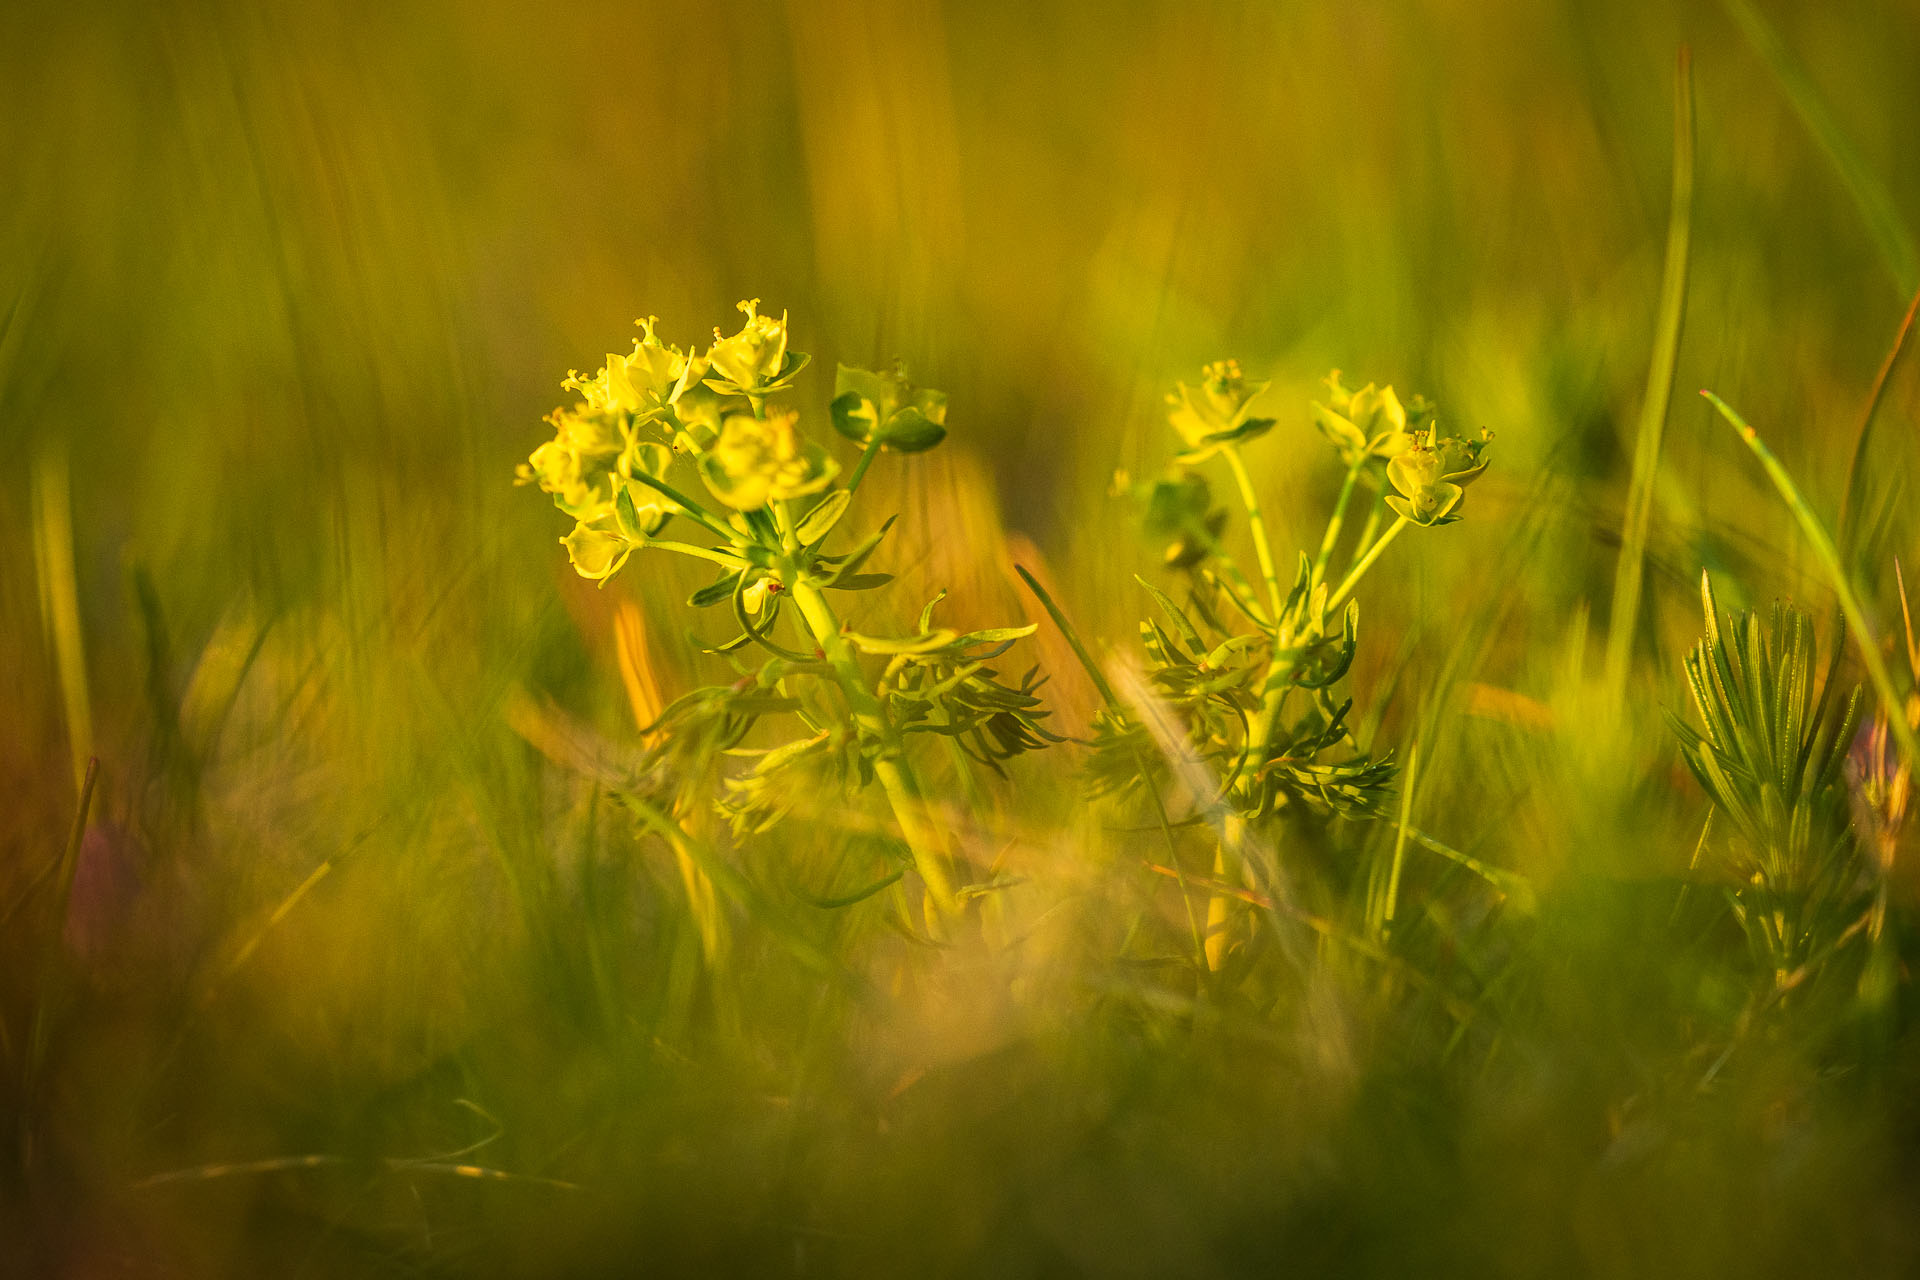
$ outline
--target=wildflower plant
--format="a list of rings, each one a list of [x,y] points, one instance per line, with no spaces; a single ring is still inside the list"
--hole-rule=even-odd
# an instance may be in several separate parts
[[[1205,365],[1198,384],[1181,383],[1167,398],[1169,421],[1182,444],[1165,476],[1144,487],[1147,532],[1163,544],[1163,563],[1188,579],[1184,603],[1147,584],[1159,614],[1140,623],[1149,692],[1185,735],[1177,753],[1219,782],[1212,796],[1198,798],[1219,832],[1215,879],[1245,876],[1250,834],[1280,814],[1367,819],[1382,814],[1396,771],[1391,755],[1376,756],[1356,739],[1350,720],[1354,699],[1339,692],[1356,652],[1359,618],[1355,589],[1389,546],[1408,528],[1435,529],[1462,518],[1466,489],[1486,468],[1487,432],[1468,439],[1444,433],[1424,399],[1403,404],[1392,387],[1345,388],[1337,371],[1328,377],[1328,401],[1311,405],[1314,419],[1346,469],[1317,551],[1298,553],[1290,581],[1282,576],[1242,448],[1272,430],[1276,421],[1252,412],[1266,383],[1247,379],[1235,361]],[[1157,807],[1171,768],[1165,749],[1156,750],[1140,710],[1111,699],[1095,726],[1090,790],[1097,796],[1149,793]],[[1222,546],[1229,513],[1213,504],[1211,484],[1200,466],[1216,459],[1225,463],[1239,494],[1258,564],[1260,585],[1256,587]],[[1210,902],[1204,951],[1208,968],[1220,969],[1230,947],[1228,914],[1237,896],[1222,892]],[[1344,537],[1356,495],[1366,495],[1367,515],[1356,538]]]
[[[1053,742],[1034,671],[1009,680],[994,665],[1032,626],[959,632],[934,621],[939,597],[926,604],[911,635],[866,635],[843,626],[828,594],[873,591],[892,578],[869,567],[893,520],[851,546],[838,533],[870,466],[882,452],[909,454],[932,448],[946,437],[946,396],[911,384],[903,367],[882,373],[840,366],[829,416],[836,430],[862,449],[850,473],[801,429],[799,411],[784,403],[810,360],[790,347],[786,316],[775,319],[748,300],[743,328],[698,353],[661,342],[650,318],[630,355],[610,354],[596,373],[565,380],[580,400],[548,416],[556,432],[518,469],[520,482],[539,486],[576,523],[561,541],[577,573],[604,584],[637,551],[669,552],[707,561],[718,576],[688,600],[693,609],[726,608],[739,631],[714,652],[761,657],[756,667],[735,656],[737,680],[692,691],[668,705],[646,732],[650,745],[634,798],[656,795],[674,812],[713,802],[741,836],[769,830],[804,796],[878,781],[924,887],[930,928],[959,910],[966,886],[955,886],[951,838],[914,769],[908,744],[921,734],[945,735],[985,768]],[[792,725],[798,735],[768,746],[748,744],[763,720]],[[725,762],[751,759],[743,771]]]

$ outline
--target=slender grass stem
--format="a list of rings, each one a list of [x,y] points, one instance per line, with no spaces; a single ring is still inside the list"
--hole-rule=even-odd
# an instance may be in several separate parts
[[[1844,553],[1851,554],[1858,521],[1864,463],[1876,414],[1892,374],[1903,352],[1920,308],[1920,291],[1916,291],[1897,329],[1893,343],[1878,370],[1856,432],[1855,446],[1851,456],[1837,529],[1837,543]]]
[[[35,460],[32,470],[32,501],[34,550],[43,619],[54,655],[61,691],[75,794],[83,788],[93,750],[93,723],[75,565],[70,468],[66,448],[55,445]]]
[[[1604,673],[1608,706],[1617,706],[1624,691],[1640,609],[1645,555],[1665,424],[1669,409],[1675,366],[1684,323],[1694,179],[1694,132],[1690,51],[1683,45],[1676,70],[1672,195],[1660,302],[1652,360],[1639,419],[1632,471],[1622,531],[1622,548],[1616,569]]]
[[[1400,813],[1381,922],[1380,935],[1382,942],[1390,936],[1395,918],[1405,852],[1411,832],[1410,824],[1412,804],[1417,778],[1419,750],[1417,741],[1409,751],[1408,761],[1402,776]]]
[[[1126,714],[1110,682],[1091,657],[1076,629],[1041,583],[1022,565],[1014,564],[1015,571],[1040,602],[1089,676],[1110,715],[1119,720]],[[1177,844],[1164,802],[1152,782],[1144,757],[1136,751],[1135,760],[1140,779],[1153,805],[1158,828],[1163,834],[1173,875],[1180,884],[1183,904],[1196,955],[1202,965],[1208,965],[1207,944],[1193,910],[1191,896],[1184,871],[1180,869]]]
[[[1832,540],[1782,464],[1759,437],[1756,430],[1714,393],[1703,389],[1701,393],[1734,428],[1754,453],[1796,518],[1821,565],[1827,571],[1892,732],[1910,768],[1920,769],[1920,748],[1880,650],[1875,633]]]
[[[1867,229],[1900,296],[1906,296],[1920,286],[1920,252],[1885,182],[1871,170],[1838,122],[1805,67],[1797,60],[1777,30],[1750,0],[1722,0],[1725,9],[1772,74],[1807,129],[1837,171]]]
[[[1084,669],[1107,708],[1116,714],[1122,714],[1123,710],[1112,686],[1087,649],[1077,631],[1051,596],[1033,575],[1023,566],[1015,564],[1015,571],[1036,597],[1060,631]]]

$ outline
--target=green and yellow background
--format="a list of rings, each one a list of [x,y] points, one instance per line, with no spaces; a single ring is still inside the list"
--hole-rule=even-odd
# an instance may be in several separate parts
[[[1718,1043],[1687,1011],[1738,1003],[1669,915],[1706,811],[1659,716],[1681,708],[1703,566],[1735,605],[1792,596],[1824,619],[1832,595],[1764,473],[1694,390],[1711,386],[1755,423],[1829,523],[1838,513],[1868,394],[1920,277],[1920,9],[1904,1],[1401,0],[1384,4],[794,0],[789,4],[25,4],[0,14],[0,1270],[43,1276],[606,1274],[1900,1274],[1919,1264],[1913,1032],[1832,1054],[1826,1030],[1785,1024],[1713,1075]],[[813,904],[861,878],[833,829],[811,826],[731,851],[758,894],[728,908],[723,962],[702,943],[671,857],[627,830],[566,762],[637,736],[613,622],[623,602],[644,618],[650,674],[668,695],[727,673],[688,639],[687,573],[641,559],[603,591],[571,575],[558,512],[512,480],[570,368],[592,369],[652,314],[669,340],[698,343],[746,297],[782,311],[816,366],[808,420],[823,439],[832,365],[901,359],[951,396],[949,445],[875,473],[875,517],[898,510],[899,615],[944,586],[961,620],[1042,619],[1007,570],[1033,564],[1102,652],[1127,652],[1157,559],[1114,475],[1151,476],[1173,450],[1162,395],[1226,355],[1267,379],[1276,429],[1248,451],[1280,545],[1316,539],[1339,472],[1305,410],[1329,367],[1434,398],[1448,424],[1496,437],[1467,522],[1406,540],[1367,584],[1354,696],[1384,746],[1422,745],[1421,825],[1538,887],[1521,996],[1456,1045],[1340,961],[1309,967],[1285,1010],[1184,1004],[1129,933],[1166,891],[1078,805],[1075,747],[1028,760],[982,794],[1021,874],[1022,944],[993,955],[921,956],[874,902],[834,911]],[[1625,710],[1591,705],[1660,297],[1680,48],[1690,47],[1697,153],[1686,312]],[[1892,635],[1895,556],[1914,564],[1915,375],[1895,368],[1864,456],[1856,572]],[[1065,733],[1086,730],[1086,683],[1042,636]],[[68,888],[60,867],[90,755],[100,771]]]

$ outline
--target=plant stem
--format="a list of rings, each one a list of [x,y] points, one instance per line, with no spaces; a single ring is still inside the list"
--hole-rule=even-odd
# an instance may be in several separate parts
[[[1329,614],[1346,600],[1358,584],[1360,580],[1386,548],[1411,521],[1402,515],[1364,552],[1352,567],[1339,586],[1328,598],[1325,608]]]
[[[1359,476],[1366,460],[1364,454],[1359,462],[1349,468],[1328,523],[1320,550],[1313,565],[1310,587],[1316,586],[1323,580],[1343,527],[1345,515]]]
[[[875,774],[887,796],[928,894],[928,925],[937,927],[937,919],[957,913],[957,903],[944,860],[943,839],[932,821],[917,779],[903,753],[899,735],[892,725],[884,704],[870,686],[850,646],[841,634],[839,621],[819,588],[796,572],[783,573],[790,593],[808,629],[836,675],[857,723],[880,743],[880,755],[874,762]]]
[[[1249,529],[1269,596],[1270,606],[1276,627],[1284,607],[1285,595],[1282,591],[1265,524],[1251,478],[1236,447],[1228,445],[1221,450],[1235,476],[1248,517]]]
[[[847,491],[851,494],[858,490],[874,458],[880,450],[881,442],[876,438],[866,445],[847,483]]]
[[[1125,722],[1126,712],[1110,682],[1094,661],[1074,626],[1038,579],[1022,565],[1014,564],[1015,571],[1039,601],[1062,634],[1094,685],[1116,727]],[[1197,959],[1208,968],[1213,968],[1205,938],[1195,917],[1184,871],[1180,867],[1179,851],[1164,803],[1153,783],[1144,755],[1135,751],[1136,768],[1144,789],[1152,803],[1158,826],[1166,842],[1170,867],[1179,885]]]
[[[738,543],[742,541],[742,534],[718,521],[700,505],[660,479],[640,472],[631,477],[634,481],[654,490],[671,500],[678,509],[675,513],[684,515],[706,529],[710,533],[728,543]]]
[[[1690,51],[1683,45],[1676,73],[1675,127],[1671,206],[1661,295],[1652,360],[1638,424],[1633,465],[1622,530],[1622,549],[1616,568],[1604,672],[1607,704],[1617,708],[1624,693],[1642,594],[1644,564],[1662,443],[1685,314],[1694,168],[1694,136]]]
[[[717,549],[702,548],[696,545],[672,540],[649,539],[640,546],[650,549],[656,549],[675,552],[709,561],[731,570],[739,570],[748,563],[737,555]]]
[[[1367,504],[1367,522],[1360,526],[1360,537],[1354,542],[1353,547],[1356,552],[1373,545],[1374,535],[1380,532],[1380,516],[1387,508],[1387,495],[1382,492],[1373,495],[1373,501]]]
[[[1411,748],[1401,782],[1402,789],[1399,822],[1386,892],[1383,916],[1380,923],[1379,940],[1383,942],[1389,937],[1395,918],[1405,852],[1411,830],[1409,824],[1419,759],[1418,743]]]
[[[1237,482],[1248,518],[1249,529],[1267,591],[1274,628],[1281,628],[1286,596],[1282,589],[1260,505],[1249,474],[1237,448],[1230,445],[1221,449]],[[1219,971],[1226,957],[1229,939],[1226,930],[1232,903],[1227,895],[1215,893],[1208,902],[1204,947],[1209,971]],[[1245,747],[1256,769],[1264,757],[1285,682],[1273,681],[1271,671],[1262,695],[1262,704]],[[1228,879],[1227,849],[1232,845],[1237,861],[1245,836],[1245,820],[1237,813],[1231,813],[1223,825],[1213,869],[1216,879]],[[1347,502],[1355,473],[1350,473],[1347,487],[1342,490],[1339,507]]]

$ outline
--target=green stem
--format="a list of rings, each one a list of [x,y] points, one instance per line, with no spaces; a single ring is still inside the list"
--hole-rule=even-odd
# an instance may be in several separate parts
[[[1126,722],[1126,713],[1109,681],[1093,659],[1074,626],[1044,587],[1023,565],[1015,564],[1015,570],[1041,604],[1062,634],[1094,685],[1116,727]],[[1144,755],[1136,750],[1135,759],[1138,775],[1153,806],[1158,826],[1166,842],[1170,868],[1175,872],[1197,957],[1203,966],[1211,968],[1206,942],[1194,913],[1185,875],[1180,865],[1178,848],[1164,803],[1154,785]]]
[[[1714,393],[1704,390],[1700,392],[1736,430],[1758,459],[1797,519],[1818,560],[1832,581],[1848,624],[1885,713],[1889,727],[1910,767],[1920,769],[1920,748],[1880,651],[1877,638],[1832,540],[1782,464],[1758,436],[1756,430]]]
[[[1343,527],[1345,515],[1359,476],[1366,460],[1364,455],[1359,462],[1349,468],[1328,523],[1321,547],[1312,568],[1311,586],[1316,586],[1323,580]]]
[[[1360,534],[1355,544],[1356,553],[1370,546],[1378,532],[1382,515],[1386,508],[1384,491],[1377,493],[1370,505],[1367,519],[1361,528]]]
[[[1328,599],[1325,610],[1328,615],[1346,600],[1358,584],[1360,580],[1386,548],[1411,521],[1402,515],[1361,555],[1338,587]]]
[[[862,453],[847,483],[847,489],[849,493],[857,492],[874,458],[880,450],[881,442],[876,438],[868,443]]]
[[[1662,443],[1685,312],[1694,168],[1694,136],[1690,53],[1683,45],[1676,74],[1675,142],[1669,227],[1654,350],[1638,426],[1632,472],[1622,527],[1622,549],[1616,568],[1604,672],[1607,705],[1618,706],[1625,689],[1642,594],[1644,565]]]
[[[670,551],[709,561],[731,570],[737,570],[746,566],[748,562],[736,555],[716,549],[704,548],[691,544],[670,540],[648,539],[642,546],[648,548]]]
[[[1419,758],[1417,742],[1410,751],[1407,764],[1401,779],[1402,792],[1399,822],[1386,892],[1383,916],[1380,923],[1379,940],[1384,941],[1388,938],[1395,918],[1405,852],[1411,829],[1409,823]]]
[[[1222,450],[1237,482],[1248,518],[1249,529],[1269,598],[1272,619],[1276,632],[1283,626],[1286,596],[1282,588],[1260,505],[1249,474],[1237,448],[1229,446]],[[1244,770],[1250,761],[1256,768],[1265,758],[1286,682],[1273,680],[1271,671],[1262,695],[1262,705],[1249,734],[1241,765]],[[1225,962],[1229,938],[1226,932],[1232,905],[1225,894],[1214,894],[1208,902],[1205,953],[1209,970],[1217,972]],[[1235,865],[1243,862],[1246,821],[1235,811],[1223,822],[1213,870],[1217,878],[1225,880],[1233,869],[1229,864],[1229,848]],[[1341,505],[1348,499],[1348,491],[1343,489]]]
[[[1077,631],[1039,581],[1023,566],[1016,564],[1014,569],[1040,602],[1062,634],[1089,677],[1107,708],[1118,717],[1124,717],[1124,710],[1113,688],[1085,646]]]
[[[676,514],[682,514],[724,541],[735,543],[743,541],[741,533],[715,520],[700,504],[687,497],[664,481],[641,472],[630,477],[636,482],[653,489],[669,499],[680,509]]]
[[[818,587],[796,572],[784,575],[791,595],[813,637],[835,673],[854,716],[861,728],[881,744],[873,769],[886,794],[926,889],[930,905],[929,922],[957,913],[957,902],[944,859],[943,841],[928,812],[918,781],[903,753],[902,744],[883,703],[870,686],[829,604]]]
[[[1221,450],[1235,476],[1248,517],[1249,529],[1269,596],[1273,619],[1277,627],[1284,608],[1285,594],[1282,590],[1260,506],[1251,479],[1237,448],[1230,445]]]

